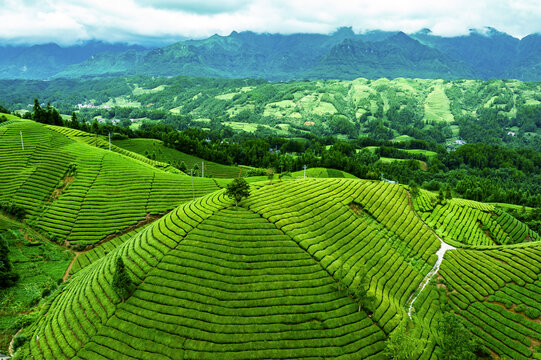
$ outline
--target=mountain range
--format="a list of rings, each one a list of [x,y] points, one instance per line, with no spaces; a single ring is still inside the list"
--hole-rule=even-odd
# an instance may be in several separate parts
[[[498,78],[513,78],[526,81],[541,81],[541,34],[532,34],[519,39],[491,28],[470,31],[468,35],[453,37],[435,36],[428,28],[412,34],[400,32],[372,31],[361,34],[354,33],[352,29],[344,27],[331,34],[296,34],[288,35],[247,32],[233,32],[227,36],[214,35],[206,39],[181,41],[167,46],[150,49],[135,45],[111,44],[93,41],[70,47],[61,47],[55,44],[38,45],[27,47],[0,46],[0,79],[35,79],[68,78],[138,75],[163,76],[187,75],[192,76],[234,78],[262,78],[272,81],[285,81],[295,79],[341,79],[395,77],[456,79],[463,78],[485,79]]]

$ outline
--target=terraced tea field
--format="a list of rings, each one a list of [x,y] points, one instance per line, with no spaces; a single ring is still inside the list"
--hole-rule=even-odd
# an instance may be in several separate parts
[[[16,353],[18,359],[275,359],[297,358],[384,359],[387,338],[402,320],[411,316],[421,338],[427,341],[420,359],[433,360],[440,359],[441,339],[438,324],[444,312],[453,311],[465,325],[468,334],[496,358],[539,359],[541,339],[541,245],[539,235],[498,207],[461,199],[438,201],[436,195],[423,190],[413,197],[402,185],[356,179],[324,169],[309,169],[308,179],[302,179],[302,172],[285,181],[262,181],[251,184],[251,194],[236,207],[217,184],[225,185],[228,180],[194,179],[195,201],[190,178],[163,164],[114,146],[109,152],[107,143],[86,133],[37,124],[29,121],[10,121],[0,125],[0,201],[12,200],[27,210],[27,224],[45,231],[65,243],[99,246],[77,253],[61,287],[40,303],[34,322],[22,330],[23,343]],[[117,257],[122,257],[134,289],[123,300],[112,285]],[[365,292],[372,301],[360,303],[357,294]],[[25,140],[25,150],[20,143],[21,130]]]
[[[448,200],[443,203],[438,203],[434,195],[423,190],[420,195],[414,199],[415,208],[421,213],[421,218],[429,224],[444,239],[470,245],[487,246],[511,244],[540,240],[539,235],[531,230],[524,224],[502,210],[491,205],[462,199],[454,199]]]
[[[184,175],[165,164],[150,160],[137,154],[115,147],[110,152],[106,142],[86,133],[70,129],[43,125],[30,121],[21,120],[0,124],[0,201],[11,201],[24,207],[27,213],[27,222],[46,231],[54,238],[82,246],[94,244],[107,237],[135,226],[154,215],[163,213],[186,201],[219,189],[212,179],[194,178],[194,191],[190,176]],[[21,144],[21,132],[24,140],[24,151]]]
[[[78,358],[83,359],[132,357],[137,358],[274,358],[308,357],[380,358],[386,334],[344,293],[336,292],[334,278],[292,239],[275,225],[249,209],[232,207],[232,203],[219,192],[180,207],[107,255],[78,272],[49,306],[42,309],[48,313],[35,326],[36,334],[24,350],[26,354],[41,358]],[[110,285],[111,265],[118,254],[126,258],[126,265],[138,287],[130,298],[122,304]]]

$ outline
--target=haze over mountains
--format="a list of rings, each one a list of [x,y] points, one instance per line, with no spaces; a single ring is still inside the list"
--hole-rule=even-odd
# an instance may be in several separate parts
[[[519,39],[491,28],[483,30],[471,30],[468,36],[444,37],[434,35],[427,29],[408,35],[402,32],[371,31],[363,34],[355,34],[351,28],[341,28],[329,35],[317,34],[258,34],[251,32],[233,32],[228,36],[214,35],[206,39],[181,41],[165,47],[150,49],[135,45],[109,44],[93,41],[70,47],[61,47],[55,44],[28,46],[0,46],[0,79],[38,79],[133,75],[170,76],[179,75],[232,78],[262,78],[273,81],[284,81],[294,79],[351,79],[362,77],[374,79],[382,77],[442,78],[446,79],[469,78],[481,79],[500,78],[513,78],[526,81],[541,81],[541,34],[532,34]]]

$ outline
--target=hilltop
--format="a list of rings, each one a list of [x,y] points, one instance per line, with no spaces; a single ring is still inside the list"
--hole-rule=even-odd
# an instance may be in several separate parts
[[[413,314],[418,336],[428,341],[420,359],[436,359],[442,346],[438,322],[448,310],[454,310],[477,343],[478,350],[516,359],[530,359],[538,351],[541,284],[541,251],[538,235],[489,205],[458,200],[439,203],[423,193],[413,196],[402,186],[382,182],[351,179],[309,179],[254,186],[250,196],[237,207],[219,191],[180,206],[161,219],[97,257],[79,266],[70,280],[40,306],[38,320],[23,332],[26,342],[16,357],[71,359],[111,358],[301,358],[312,357],[384,359],[385,339],[409,313]],[[117,257],[123,258],[135,288],[124,302],[111,285]],[[438,229],[457,248],[442,252],[443,244],[431,227],[413,209],[421,205],[430,218],[446,217],[445,225],[454,221],[461,226]],[[479,242],[465,244],[455,229],[462,228],[462,233],[476,231],[479,221],[491,231],[479,234]],[[373,302],[358,302],[364,288],[374,298]]]

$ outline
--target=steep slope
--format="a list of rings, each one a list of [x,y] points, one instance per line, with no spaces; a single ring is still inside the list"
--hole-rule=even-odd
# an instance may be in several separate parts
[[[99,41],[89,41],[79,45],[63,47],[53,43],[29,46],[0,46],[0,78],[7,79],[46,79],[64,70],[68,65],[73,64],[80,63],[95,55],[106,51],[112,54],[116,54],[125,52],[129,50],[138,51],[144,50],[144,47],[136,45],[118,44],[110,44]]]
[[[160,214],[192,198],[191,178],[183,174],[167,172],[167,164],[149,160],[137,154],[115,147],[108,151],[108,143],[84,132],[39,124],[32,121],[19,120],[0,123],[0,200],[13,202],[24,207],[27,213],[27,222],[46,231],[60,243],[65,241],[82,246],[95,243],[110,235],[134,226],[141,221],[149,220],[152,215]],[[195,180],[195,195],[200,196],[218,189],[213,180],[199,178]],[[21,133],[25,147],[22,151]]]
[[[474,76],[466,64],[458,61],[418,42],[402,32],[400,32],[381,41],[368,43],[358,40],[346,40],[332,48],[329,53],[322,58],[315,67],[307,71],[304,75],[310,78],[324,78],[353,79],[359,77],[372,78],[388,77],[393,78],[398,77],[439,78],[452,79]]]
[[[327,357],[381,359],[384,334],[348,296],[337,291],[331,276],[290,238],[271,223],[247,209],[236,208],[219,192],[180,207],[110,254],[82,270],[70,280],[48,308],[41,310],[48,313],[35,326],[35,334],[21,356],[31,355],[35,358],[95,359],[100,358],[208,359],[217,358],[286,358]],[[119,255],[123,257],[137,287],[129,299],[122,303],[110,285],[114,259]]]
[[[101,257],[81,264],[82,268],[40,310],[39,320],[23,332],[30,339],[19,353],[18,357],[91,359],[100,358],[302,358],[315,357],[338,358],[382,358],[383,340],[408,313],[411,297],[416,294],[413,315],[421,337],[429,341],[420,359],[438,359],[438,322],[443,311],[453,310],[461,317],[474,337],[494,353],[518,359],[535,358],[539,339],[541,250],[539,241],[516,245],[448,250],[432,275],[441,241],[415,212],[408,193],[400,185],[352,179],[311,179],[290,181],[254,188],[251,195],[236,208],[220,191],[180,206],[130,239],[120,242]],[[123,303],[111,286],[115,259],[121,255],[136,286],[131,296]],[[366,281],[374,302],[365,306],[372,312],[371,318],[359,310],[352,294]],[[459,206],[483,208],[478,203],[466,202]],[[451,217],[453,209],[442,209]],[[426,289],[418,289],[427,280]]]
[[[504,77],[514,65],[517,47],[520,40],[507,34],[500,32],[493,28],[487,28],[486,31],[476,30],[471,30],[469,35],[454,37],[447,37],[435,36],[429,31],[422,31],[412,35],[412,37],[430,46],[451,58],[469,64],[473,70],[476,78],[487,79]]]
[[[518,53],[514,66],[508,73],[507,77],[523,80],[541,80],[541,34],[531,34],[521,39],[517,49]]]

